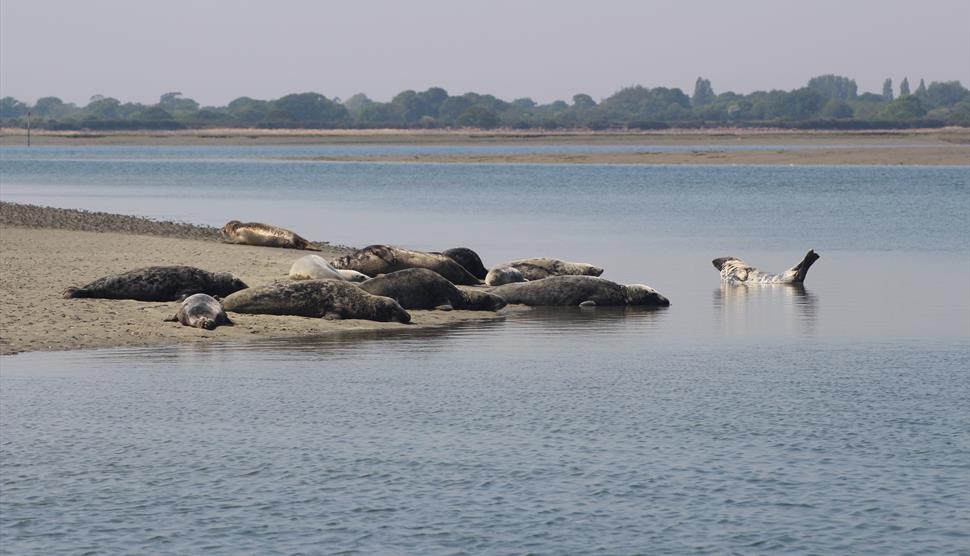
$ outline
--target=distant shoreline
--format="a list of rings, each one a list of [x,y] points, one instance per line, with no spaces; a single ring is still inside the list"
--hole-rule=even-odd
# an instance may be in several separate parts
[[[290,158],[296,160],[327,162],[465,163],[492,164],[630,164],[663,165],[671,164],[740,165],[925,165],[970,166],[970,128],[952,127],[940,129],[842,131],[817,131],[746,128],[695,129],[628,132],[559,131],[553,132],[467,129],[459,130],[302,130],[280,129],[219,129],[160,131],[64,132],[39,131],[31,134],[32,146],[255,146],[320,145],[531,146],[602,146],[644,147],[644,152],[591,152],[492,154],[459,154],[350,156]],[[669,152],[650,152],[650,146],[665,147],[778,147],[754,150],[736,149]],[[0,135],[0,146],[23,146],[27,142],[23,129],[4,129]]]

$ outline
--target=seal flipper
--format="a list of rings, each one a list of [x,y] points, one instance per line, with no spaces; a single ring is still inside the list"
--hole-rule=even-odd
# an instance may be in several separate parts
[[[87,298],[91,297],[89,292],[83,288],[72,287],[67,289],[63,293],[63,298],[67,299],[76,298]]]
[[[164,322],[179,322],[178,314],[176,314],[171,317],[166,318],[162,321]]]
[[[821,257],[812,250],[809,250],[802,261],[792,268],[790,271],[794,273],[793,283],[803,283],[811,266]]]

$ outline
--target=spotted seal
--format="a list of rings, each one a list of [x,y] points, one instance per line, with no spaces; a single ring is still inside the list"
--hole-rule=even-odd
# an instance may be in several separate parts
[[[86,298],[131,299],[143,301],[177,301],[196,293],[203,293],[215,296],[225,296],[248,287],[244,282],[228,272],[210,272],[190,266],[153,266],[133,270],[120,274],[102,277],[84,286],[68,288],[63,294],[65,298]]]
[[[586,276],[599,276],[603,273],[604,269],[589,264],[572,262],[549,258],[532,258],[513,261],[500,265],[518,270],[526,280],[537,280],[553,276],[575,275]]]
[[[512,283],[523,282],[527,281],[520,271],[514,268],[506,266],[498,266],[489,270],[485,278],[485,284],[488,286],[497,286]]]
[[[222,237],[229,243],[319,251],[320,250],[310,245],[309,241],[292,231],[281,227],[255,222],[244,223],[237,220],[232,220],[224,225],[221,230]]]
[[[422,268],[411,268],[384,274],[361,283],[358,287],[372,294],[393,298],[406,309],[476,310],[497,311],[506,305],[505,301],[497,296],[483,291],[461,290],[436,272]]]
[[[458,247],[443,251],[441,254],[450,258],[466,269],[471,274],[480,280],[486,279],[487,272],[479,255],[471,249],[464,247]]]
[[[411,316],[393,299],[373,295],[348,282],[333,280],[303,280],[305,281],[281,282],[245,289],[226,297],[222,304],[226,311],[242,313],[284,315],[291,315],[332,319],[361,319],[385,322],[392,321],[410,323]]]
[[[480,281],[459,264],[445,255],[434,253],[428,253],[384,245],[372,245],[333,260],[330,265],[337,269],[343,269],[354,270],[370,276],[376,276],[410,268],[425,268],[438,273],[454,284],[469,285],[480,285]]]
[[[821,256],[810,249],[801,262],[781,274],[769,274],[748,265],[736,257],[731,256],[714,259],[711,263],[719,270],[721,280],[725,282],[744,283],[758,283],[769,284],[773,283],[792,284],[799,284],[803,283],[810,268]]]
[[[209,295],[200,293],[191,295],[182,302],[177,314],[165,321],[179,322],[185,326],[195,327],[208,330],[212,330],[221,325],[234,325],[228,317],[219,301]]]
[[[527,282],[507,284],[488,290],[511,304],[521,304],[533,306],[623,306],[627,305],[648,306],[669,306],[669,300],[652,288],[643,284],[623,285],[598,277],[570,275],[566,276],[555,276]]]

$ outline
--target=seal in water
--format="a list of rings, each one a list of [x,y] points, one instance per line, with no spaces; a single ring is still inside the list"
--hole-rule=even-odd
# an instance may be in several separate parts
[[[669,300],[652,288],[643,284],[623,285],[602,278],[590,276],[555,276],[521,283],[508,284],[492,288],[490,292],[505,299],[508,303],[535,306],[590,306],[594,305],[611,306],[635,305],[640,306],[669,306]]]
[[[200,293],[191,295],[182,302],[176,315],[166,320],[180,323],[185,326],[195,327],[208,330],[212,330],[221,325],[234,325],[228,317],[219,301],[209,295]]]
[[[498,296],[482,291],[461,290],[436,272],[422,268],[413,268],[393,272],[373,278],[358,286],[371,294],[393,298],[405,309],[475,310],[496,311],[505,306],[506,302]]]
[[[154,266],[134,270],[119,274],[102,277],[80,288],[69,288],[64,293],[64,298],[86,298],[131,299],[143,301],[178,301],[196,293],[203,293],[215,296],[224,296],[249,287],[229,272],[210,272],[190,266]]]
[[[322,279],[326,279],[343,280],[351,282],[362,282],[370,278],[362,273],[350,270],[339,270],[334,268],[323,258],[317,255],[308,255],[295,261],[289,270],[289,278],[293,280]]]
[[[549,258],[531,258],[513,261],[499,266],[506,266],[518,270],[526,280],[537,280],[553,276],[575,275],[586,276],[599,276],[603,273],[604,269],[588,264],[571,262]]]
[[[410,268],[424,268],[436,272],[454,284],[471,285],[481,285],[480,281],[459,264],[447,256],[440,254],[423,252],[383,245],[372,245],[333,260],[330,265],[337,269],[343,269],[354,270],[370,276],[376,276]]]
[[[760,283],[769,284],[773,283],[794,284],[799,284],[803,283],[810,268],[820,256],[810,249],[801,262],[781,274],[769,274],[748,265],[736,257],[731,256],[714,259],[712,263],[720,272],[721,280],[725,282],[746,283]]]
[[[450,258],[466,269],[468,272],[480,280],[486,279],[487,271],[483,264],[481,259],[476,252],[468,248],[461,247],[444,250],[441,254]]]
[[[319,251],[316,247],[311,247],[309,241],[290,230],[267,224],[253,222],[245,223],[236,220],[232,220],[224,225],[221,230],[222,237],[229,243],[274,247],[299,249]]]
[[[485,278],[485,284],[488,286],[497,286],[512,283],[523,282],[527,281],[520,271],[514,268],[506,266],[498,266],[489,270]]]
[[[411,317],[394,299],[372,295],[353,284],[344,281],[330,280],[304,280],[284,283],[280,282],[246,289],[228,296],[223,303],[225,310],[239,313],[289,315],[334,319],[361,319],[385,322],[394,321],[404,323],[410,322]]]

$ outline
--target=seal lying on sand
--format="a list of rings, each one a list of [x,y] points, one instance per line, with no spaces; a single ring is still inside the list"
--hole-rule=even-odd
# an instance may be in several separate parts
[[[803,283],[810,268],[820,256],[811,249],[801,262],[781,274],[776,275],[766,273],[756,268],[751,267],[736,257],[723,257],[712,260],[713,265],[720,271],[721,280],[727,282],[750,283],[776,283],[799,284]]]
[[[121,274],[105,276],[79,288],[69,288],[64,293],[64,298],[86,298],[131,299],[143,301],[177,301],[196,293],[203,293],[215,296],[224,296],[249,287],[229,272],[214,273],[188,266],[154,266],[129,271]]]
[[[317,255],[308,255],[295,261],[289,270],[289,278],[293,280],[322,279],[328,279],[345,280],[351,282],[362,282],[368,280],[369,277],[359,272],[351,270],[339,270],[334,268],[323,258]]]
[[[442,254],[428,253],[383,245],[372,245],[333,260],[331,264],[334,268],[354,270],[370,276],[376,276],[410,268],[425,268],[438,273],[454,284],[471,285],[480,285],[480,281],[463,267],[450,258]]]
[[[333,319],[361,319],[385,322],[394,321],[404,323],[410,322],[410,315],[393,299],[369,294],[352,283],[334,280],[306,280],[286,283],[276,283],[242,290],[227,297],[223,303],[225,310],[242,313],[303,316]]]
[[[589,306],[593,305],[612,306],[637,305],[648,306],[666,306],[670,304],[668,299],[649,286],[639,284],[629,285],[621,285],[605,279],[591,276],[555,276],[521,283],[508,284],[492,288],[490,292],[504,299],[509,303],[536,306]]]
[[[476,252],[468,248],[461,247],[444,250],[441,254],[450,258],[466,269],[468,272],[480,280],[486,279],[487,271],[483,264],[481,259]]]
[[[496,311],[507,305],[503,299],[495,295],[482,291],[460,290],[445,278],[433,271],[422,268],[412,268],[381,275],[360,284],[360,288],[372,294],[393,298],[406,309],[477,310]]]
[[[526,280],[537,280],[553,276],[573,275],[590,276],[599,276],[603,273],[604,269],[588,264],[571,262],[548,258],[532,258],[513,261],[500,265],[513,268],[519,271]]]
[[[489,270],[485,278],[485,284],[488,286],[497,286],[512,283],[523,282],[527,281],[520,271],[508,266],[499,266]]]
[[[166,320],[180,323],[185,326],[195,327],[208,330],[212,330],[221,325],[229,325],[233,324],[226,314],[221,304],[214,298],[206,294],[193,294],[183,301],[176,315]]]
[[[319,249],[310,246],[309,241],[290,230],[267,224],[253,222],[245,223],[236,220],[232,220],[224,225],[221,230],[221,234],[226,241],[231,243],[262,246],[312,250],[319,251]]]

